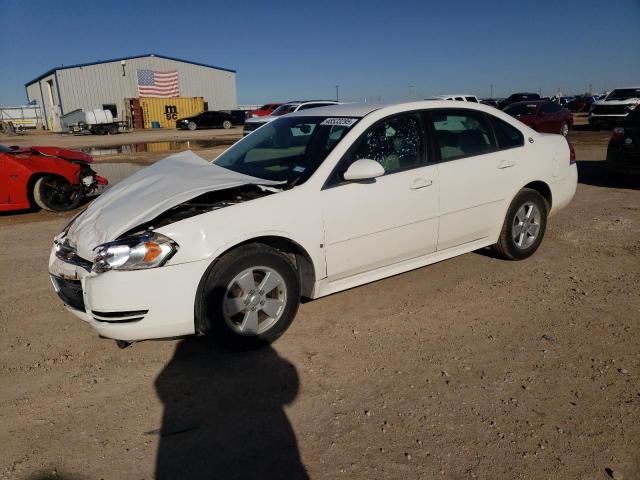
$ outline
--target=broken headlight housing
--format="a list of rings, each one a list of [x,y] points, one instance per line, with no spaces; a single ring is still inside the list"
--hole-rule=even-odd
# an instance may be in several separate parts
[[[96,254],[94,260],[94,271],[103,272],[110,270],[136,270],[153,268],[162,266],[178,251],[178,245],[171,239],[161,234],[153,232],[145,232],[144,234],[128,237],[102,244],[95,248]]]

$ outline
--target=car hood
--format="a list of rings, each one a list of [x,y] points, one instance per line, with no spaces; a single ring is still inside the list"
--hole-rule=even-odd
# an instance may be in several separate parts
[[[133,174],[117,184],[92,202],[86,210],[73,221],[67,230],[66,239],[77,248],[78,255],[86,259],[93,260],[95,247],[103,243],[115,240],[124,233],[156,217],[170,208],[206,192],[231,188],[249,184],[277,185],[283,182],[270,181],[234,172],[209,162],[190,151],[186,151],[171,156]]]
[[[91,163],[93,160],[91,156],[83,152],[55,147],[39,146],[34,146],[30,147],[20,147],[5,153],[14,154],[38,154],[50,157],[55,157],[71,161],[78,161],[87,163]]]
[[[636,104],[640,103],[640,98],[636,97],[632,97],[624,100],[599,100],[595,102],[593,102],[593,105],[621,105]]]

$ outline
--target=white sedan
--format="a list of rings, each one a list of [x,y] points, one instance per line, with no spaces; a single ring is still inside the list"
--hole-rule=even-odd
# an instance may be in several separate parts
[[[125,342],[210,333],[224,342],[254,347],[275,340],[289,327],[296,314],[300,300],[317,298],[492,245],[499,257],[512,260],[526,259],[536,251],[544,236],[548,216],[570,203],[576,189],[577,173],[572,147],[562,135],[540,134],[498,110],[475,103],[457,104],[445,101],[428,101],[393,105],[335,105],[283,116],[239,141],[210,164],[190,151],[173,155],[129,177],[94,201],[55,238],[48,268],[54,288],[69,310],[90,324],[101,336]]]

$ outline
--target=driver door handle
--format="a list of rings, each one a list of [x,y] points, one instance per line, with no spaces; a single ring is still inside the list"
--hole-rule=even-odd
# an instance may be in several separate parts
[[[503,169],[512,167],[516,165],[516,162],[512,160],[504,160],[500,162],[497,167],[499,169]]]
[[[413,190],[415,190],[427,187],[432,185],[433,183],[434,182],[430,179],[426,179],[418,178],[413,181],[410,188]]]

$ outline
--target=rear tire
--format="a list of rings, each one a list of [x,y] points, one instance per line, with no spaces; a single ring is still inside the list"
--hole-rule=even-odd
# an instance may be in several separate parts
[[[300,284],[297,270],[289,257],[274,248],[261,244],[249,244],[237,248],[220,258],[206,274],[200,296],[200,314],[205,333],[211,334],[215,341],[227,347],[246,349],[258,348],[269,344],[281,336],[291,324],[297,312],[300,300]]]
[[[560,134],[566,137],[568,134],[570,130],[569,124],[567,122],[563,122],[560,129]]]
[[[47,175],[38,179],[34,185],[33,192],[33,199],[37,206],[45,210],[57,212],[72,210],[78,207],[82,201],[83,195],[81,188],[75,188],[64,178],[51,175]]]
[[[501,258],[509,260],[521,260],[532,256],[540,245],[545,234],[549,207],[545,198],[533,189],[524,188],[516,195],[508,209],[498,241],[493,247],[496,254]]]
[[[228,130],[229,129],[232,127],[232,123],[228,120],[225,120],[222,124],[222,126],[223,128]]]
[[[197,124],[195,122],[191,121],[188,124],[188,129],[191,131],[195,131],[197,128]]]

